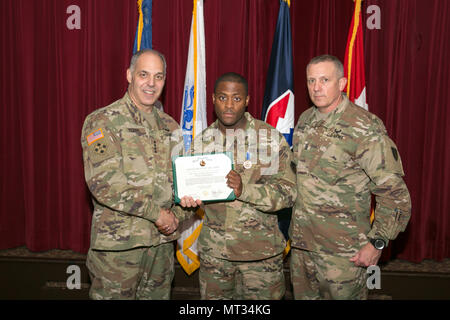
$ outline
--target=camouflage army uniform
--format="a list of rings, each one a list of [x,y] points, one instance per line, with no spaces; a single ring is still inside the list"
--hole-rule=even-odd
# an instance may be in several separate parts
[[[320,120],[319,111],[314,107],[307,110],[301,115],[294,131],[294,153],[297,175],[297,187],[298,195],[294,209],[289,233],[292,241],[291,274],[296,298],[318,298],[315,292],[309,292],[304,284],[316,276],[314,269],[308,269],[317,254],[329,257],[316,264],[317,269],[322,265],[322,278],[331,283],[341,282],[332,289],[331,298],[347,297],[352,298],[365,297],[367,293],[364,268],[354,268],[353,262],[347,261],[368,243],[368,238],[380,238],[387,242],[396,238],[399,232],[404,231],[409,220],[411,207],[409,192],[402,178],[404,174],[399,153],[394,143],[388,136],[382,121],[374,115],[350,102],[343,94],[343,101],[324,120]],[[342,283],[348,283],[353,276],[362,278],[354,280],[362,291],[348,291]],[[370,220],[371,192],[376,198],[375,220],[371,226]],[[332,261],[331,257],[334,257],[340,261]],[[299,258],[300,253],[306,255]]]
[[[193,140],[196,147],[200,143],[204,149],[194,148],[194,153],[207,153],[217,151],[234,151],[234,170],[239,173],[242,179],[243,191],[237,200],[226,202],[205,203],[205,217],[199,239],[200,263],[200,286],[202,299],[280,299],[285,293],[282,254],[287,242],[279,229],[276,215],[272,213],[283,208],[293,206],[296,194],[295,187],[295,174],[291,166],[292,152],[282,135],[272,127],[261,121],[254,119],[249,113],[245,113],[247,124],[244,137],[244,130],[239,130],[243,135],[239,138],[228,141],[219,130],[217,121],[204,131],[200,137]],[[253,162],[250,168],[244,168],[244,160]],[[266,171],[272,167],[276,167],[274,172]]]
[[[143,114],[134,104],[127,93],[124,97],[108,106],[95,111],[86,118],[83,128],[81,142],[83,149],[85,176],[87,184],[92,195],[94,208],[91,231],[91,246],[88,253],[87,264],[92,278],[91,297],[98,299],[154,298],[159,299],[168,299],[173,275],[173,242],[179,235],[175,233],[169,236],[162,235],[153,223],[158,219],[161,208],[172,208],[172,174],[170,158],[171,149],[179,141],[173,133],[180,127],[170,116],[154,107],[152,112],[157,128],[150,127]],[[144,264],[151,265],[153,260],[158,261],[151,270]],[[140,281],[140,285],[137,289],[136,284]]]

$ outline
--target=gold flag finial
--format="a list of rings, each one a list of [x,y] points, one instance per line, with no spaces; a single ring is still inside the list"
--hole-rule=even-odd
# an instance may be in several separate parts
[[[288,4],[288,7],[290,7],[290,0],[282,0]]]

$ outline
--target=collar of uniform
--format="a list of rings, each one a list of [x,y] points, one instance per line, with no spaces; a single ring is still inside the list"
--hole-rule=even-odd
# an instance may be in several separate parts
[[[140,126],[145,126],[146,120],[130,97],[128,91],[124,95],[123,99],[127,108],[136,124]]]
[[[246,126],[245,130],[253,129],[255,128],[255,124],[254,119],[250,114],[251,113],[245,112],[244,115],[247,120]],[[219,131],[219,121],[218,119],[209,127],[211,128],[218,129]],[[221,133],[222,135],[222,133],[220,130]]]
[[[218,119],[213,123],[203,132],[202,133],[202,141],[208,143],[214,140],[215,138],[215,132],[218,132],[220,136],[224,137],[223,133],[220,131],[219,126],[219,121]],[[250,129],[255,129],[255,122],[253,117],[247,112],[245,112],[244,115],[246,117],[247,121],[245,131],[249,130]],[[227,141],[223,138],[223,142]],[[246,139],[248,138],[246,134]]]
[[[349,105],[349,100],[345,94],[342,94],[342,100],[336,108],[328,114],[328,115],[325,119],[321,119],[317,116],[320,111],[319,111],[317,107],[314,107],[313,111],[310,118],[308,122],[309,122],[310,126],[321,126],[327,128],[328,128],[332,127],[341,116],[347,107],[348,103]]]
[[[147,122],[144,116],[134,103],[129,95],[128,90],[124,95],[123,99],[131,115],[131,116],[137,125],[141,126],[148,127]],[[158,127],[159,130],[164,129],[162,130],[170,131],[169,129],[162,120],[159,114],[160,111],[155,107],[152,108],[152,113],[154,114]]]
[[[155,105],[152,109],[152,111],[156,120],[159,131],[160,130],[170,131],[170,130],[164,121],[161,119],[160,114],[162,111],[158,108],[156,107],[156,103]],[[162,107],[162,104],[161,105]]]
[[[247,122],[245,130],[254,129],[255,129],[255,123],[254,119],[251,115],[250,113],[246,112],[244,114],[245,118],[246,116]]]

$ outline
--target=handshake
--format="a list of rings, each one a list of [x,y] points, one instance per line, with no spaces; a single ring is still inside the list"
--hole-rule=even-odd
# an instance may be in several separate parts
[[[176,217],[173,212],[168,209],[161,209],[159,217],[155,223],[155,224],[158,229],[158,231],[167,236],[170,235],[176,231],[178,227],[179,221]],[[184,208],[193,208],[198,207],[202,204],[201,200],[194,200],[192,197],[186,196],[181,199],[180,205]]]

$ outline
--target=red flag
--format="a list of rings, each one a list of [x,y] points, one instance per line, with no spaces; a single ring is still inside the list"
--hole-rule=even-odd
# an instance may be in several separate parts
[[[368,110],[368,106],[366,100],[365,73],[364,62],[363,37],[361,10],[361,0],[354,0],[355,4],[354,11],[349,31],[345,55],[344,68],[345,75],[348,80],[345,90],[349,99],[356,104]]]
[[[355,4],[354,8],[354,12],[349,30],[344,63],[344,73],[348,81],[345,90],[350,101],[351,101],[367,110],[368,110],[368,106],[366,98],[365,73],[364,61],[363,38],[362,20],[361,11],[361,0],[354,0]],[[374,198],[371,203],[370,221],[373,222],[375,215],[374,209],[375,205]]]

